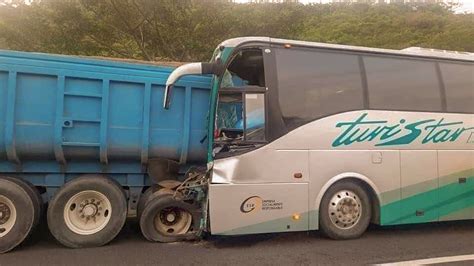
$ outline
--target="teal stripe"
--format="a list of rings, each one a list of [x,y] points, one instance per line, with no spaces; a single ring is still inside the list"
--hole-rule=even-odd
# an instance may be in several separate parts
[[[454,174],[447,177],[453,182],[439,188],[419,193],[401,200],[384,205],[381,209],[381,225],[387,225],[404,224],[437,221],[442,217],[448,216],[453,213],[459,212],[474,207],[474,175],[467,177],[463,174],[467,171],[457,173],[457,178]],[[466,177],[466,183],[461,184],[457,181],[461,177]],[[424,215],[420,216],[416,216],[416,210],[424,210]],[[474,214],[467,213],[468,218],[473,218]]]

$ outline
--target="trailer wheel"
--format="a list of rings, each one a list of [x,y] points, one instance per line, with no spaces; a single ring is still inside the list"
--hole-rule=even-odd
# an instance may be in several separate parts
[[[44,210],[44,204],[41,196],[39,192],[33,184],[32,184],[28,181],[21,178],[15,178],[7,176],[2,176],[0,177],[15,183],[23,188],[28,194],[31,199],[32,199],[35,213],[34,216],[34,222],[33,227],[30,233],[32,233],[37,225],[39,224],[42,215]]]
[[[105,245],[114,239],[124,226],[127,215],[127,205],[125,195],[122,189],[115,181],[103,176],[94,176],[88,175],[74,179],[63,186],[56,194],[50,202],[47,215],[49,228],[54,237],[65,246],[73,248],[90,247],[95,247]]]
[[[145,208],[140,219],[140,225],[142,233],[146,239],[150,241],[167,243],[194,238],[188,234],[192,232],[199,218],[196,216],[197,210],[196,206],[176,199],[171,195],[165,194],[163,195],[154,197],[150,199]]]
[[[29,234],[34,224],[35,216],[35,208],[33,200],[25,189],[16,182],[13,182],[6,178],[0,176],[0,254],[10,251],[24,241],[24,240]]]
[[[371,216],[371,206],[368,194],[361,186],[354,182],[350,181],[341,181],[330,187],[323,197],[320,206],[320,228],[323,234],[332,239],[352,239],[360,237],[366,230],[370,222]]]
[[[174,191],[170,189],[164,188],[163,188],[158,185],[159,186],[154,186],[150,187],[146,190],[145,191],[140,198],[137,208],[137,214],[138,220],[140,220],[144,209],[146,205],[152,198],[165,195],[173,195]]]

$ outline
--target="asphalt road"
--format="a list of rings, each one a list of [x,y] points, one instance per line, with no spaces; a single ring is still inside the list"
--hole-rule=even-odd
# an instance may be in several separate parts
[[[63,247],[55,241],[44,226],[37,231],[30,240],[10,253],[0,255],[0,265],[145,265],[306,265],[343,265],[376,264],[437,257],[474,254],[474,221],[457,222],[391,227],[372,226],[361,239],[346,241],[336,241],[325,239],[316,232],[286,233],[231,237],[209,237],[203,241],[168,244],[152,243],[148,242],[141,236],[136,224],[132,222],[128,222],[121,234],[110,244],[105,247],[73,250]],[[460,263],[460,265],[474,265],[474,261]]]

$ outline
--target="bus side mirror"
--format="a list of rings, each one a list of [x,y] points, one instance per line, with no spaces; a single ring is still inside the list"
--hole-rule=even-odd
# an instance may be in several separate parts
[[[191,63],[183,65],[175,69],[170,75],[167,80],[165,90],[163,104],[163,109],[169,109],[170,105],[171,97],[171,93],[174,85],[182,76],[189,75],[202,75],[211,74],[218,75],[223,71],[223,66],[220,60],[215,61],[217,62],[211,63]]]

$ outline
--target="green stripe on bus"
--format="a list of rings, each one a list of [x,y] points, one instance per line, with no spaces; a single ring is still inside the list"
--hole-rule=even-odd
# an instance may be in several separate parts
[[[381,225],[389,225],[415,223],[428,222],[442,220],[442,218],[452,214],[461,212],[474,206],[474,169],[471,169],[440,178],[438,183],[443,184],[439,188],[415,194],[404,199],[392,202],[381,207]],[[401,189],[413,192],[417,188],[421,190],[424,187],[429,187],[427,182],[423,182],[425,186],[419,184],[412,186],[410,189],[404,188]],[[467,218],[474,218],[474,213],[465,212]],[[466,178],[466,183],[459,183],[459,178]]]

